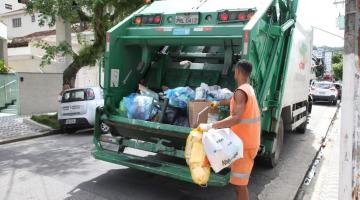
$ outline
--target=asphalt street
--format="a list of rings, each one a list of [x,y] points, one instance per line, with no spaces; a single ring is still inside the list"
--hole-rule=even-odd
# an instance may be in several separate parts
[[[48,200],[67,199],[86,200],[90,199],[103,200],[113,200],[117,199],[126,200],[154,199],[159,200],[170,200],[234,199],[235,195],[231,186],[220,188],[213,187],[203,188],[190,184],[168,178],[135,170],[94,159],[89,153],[93,147],[91,132],[58,135],[29,140],[0,146],[0,200]],[[275,169],[270,169],[257,164],[253,172],[249,186],[251,199],[274,199],[278,200],[293,199],[300,184],[315,154],[336,110],[336,106],[322,105],[314,105],[313,111],[309,120],[308,129],[305,134],[291,133],[285,133],[284,146],[279,165]]]

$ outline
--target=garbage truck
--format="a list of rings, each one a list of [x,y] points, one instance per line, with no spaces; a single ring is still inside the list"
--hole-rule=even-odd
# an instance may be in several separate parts
[[[92,155],[97,159],[148,172],[169,177],[183,181],[192,182],[191,175],[184,158],[186,139],[192,129],[186,126],[164,123],[160,120],[151,120],[132,119],[121,114],[119,107],[123,98],[138,91],[138,83],[142,84],[152,91],[161,92],[164,86],[169,88],[182,87],[197,88],[202,82],[211,85],[218,85],[233,91],[237,87],[233,76],[235,63],[242,58],[253,63],[253,71],[249,83],[254,87],[261,112],[261,145],[257,157],[273,168],[278,163],[283,144],[284,132],[289,131],[305,133],[310,106],[308,98],[311,72],[312,32],[296,13],[300,12],[301,0],[227,0],[223,1],[213,0],[156,0],[150,1],[112,28],[107,32],[106,49],[100,66],[103,70],[104,106],[97,109],[93,140],[95,145]],[[230,173],[227,168],[218,173],[211,173],[208,185],[215,186],[224,186],[228,184]]]

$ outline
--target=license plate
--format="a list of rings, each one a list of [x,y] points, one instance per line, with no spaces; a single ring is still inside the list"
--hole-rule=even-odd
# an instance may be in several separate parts
[[[75,124],[76,123],[76,119],[67,119],[65,122],[65,124]]]
[[[175,23],[180,25],[189,24],[198,24],[199,22],[199,14],[177,14],[175,19]]]
[[[320,95],[324,95],[326,93],[324,92],[319,92]]]

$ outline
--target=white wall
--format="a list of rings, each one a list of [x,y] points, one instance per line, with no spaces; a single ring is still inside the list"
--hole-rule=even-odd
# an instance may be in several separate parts
[[[77,74],[76,80],[75,83],[75,87],[86,87],[95,86],[99,86],[99,67],[95,66],[90,67],[88,66],[84,67],[82,67]],[[102,73],[102,79],[101,77],[102,82],[102,86],[103,85],[104,75],[103,71]]]
[[[24,4],[20,4],[19,5],[18,0],[1,0],[0,3],[0,14],[4,14],[3,13],[9,12],[20,9],[25,7],[25,5]],[[7,9],[5,8],[5,4],[7,4],[12,5],[12,9]]]
[[[7,25],[8,31],[8,38],[11,39],[17,37],[21,37],[37,32],[46,31],[55,29],[54,27],[50,27],[46,25],[41,27],[38,24],[39,14],[35,14],[35,22],[32,22],[32,20],[31,15],[27,14],[26,14],[25,10],[19,10],[21,11],[17,11],[9,13],[4,14],[0,16],[0,20],[5,24]],[[13,27],[13,19],[15,19],[16,18],[21,18],[21,27]]]
[[[4,60],[6,65],[7,65],[7,27],[3,24],[0,21],[0,59]]]
[[[13,71],[18,72],[29,72],[50,73],[61,73],[63,72],[65,68],[55,61],[50,64],[43,67],[40,66],[41,62],[41,58],[43,54],[43,50],[29,46],[27,47],[9,48],[8,51],[8,65]]]
[[[58,95],[62,88],[62,74],[56,73],[58,74],[52,73],[47,74],[41,73],[18,73],[19,81],[19,104],[18,102],[19,110],[19,114],[22,115],[36,114],[52,112],[56,112],[58,108]],[[21,76],[24,79],[21,82]]]

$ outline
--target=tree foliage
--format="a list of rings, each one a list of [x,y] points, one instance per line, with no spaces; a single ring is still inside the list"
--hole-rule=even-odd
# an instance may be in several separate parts
[[[332,60],[333,75],[334,79],[338,81],[338,80],[342,80],[343,68],[343,58],[342,54],[339,54],[337,53],[333,55]]]
[[[42,66],[49,64],[58,54],[69,55],[73,58],[73,62],[65,69],[63,77],[63,85],[69,85],[73,88],[77,72],[84,66],[93,66],[103,53],[105,49],[106,35],[106,31],[123,19],[143,4],[143,0],[33,0],[27,2],[27,13],[40,13],[38,20],[39,25],[43,26],[47,25],[51,26],[55,25],[57,19],[59,18],[72,25],[73,31],[80,35],[81,33],[79,27],[82,24],[89,24],[94,34],[94,40],[89,44],[81,40],[82,36],[78,36],[78,42],[82,45],[80,50],[78,52],[74,52],[70,44],[62,43],[56,46],[51,45],[43,41],[36,43],[36,46],[44,49],[46,53],[42,59]]]
[[[335,53],[332,58],[332,64],[338,63],[342,63],[343,61],[343,55],[338,53]]]
[[[0,73],[8,73],[9,71],[9,70],[6,66],[4,60],[1,60],[0,58]]]

